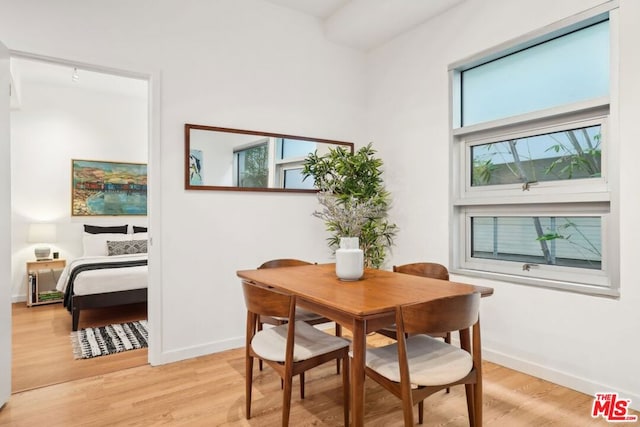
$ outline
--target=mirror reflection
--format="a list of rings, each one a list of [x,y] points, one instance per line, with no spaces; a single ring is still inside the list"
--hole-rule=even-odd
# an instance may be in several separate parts
[[[305,158],[311,153],[316,152],[320,155],[341,146],[353,153],[353,143],[264,132],[215,127],[191,124],[185,124],[185,188],[201,190],[286,191],[306,192],[315,191],[311,177],[305,180],[302,171]]]

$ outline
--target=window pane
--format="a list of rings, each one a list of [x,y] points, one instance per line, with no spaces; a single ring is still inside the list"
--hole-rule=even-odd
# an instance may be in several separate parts
[[[243,150],[237,152],[238,164],[238,185],[241,187],[254,187],[264,188],[268,187],[268,147],[266,143]]]
[[[280,159],[297,158],[301,157],[305,157],[316,150],[316,143],[310,141],[289,139],[283,138],[281,141],[281,152]]]
[[[471,186],[479,186],[588,178],[601,177],[601,125],[593,126],[479,145],[471,146],[472,169],[471,174]]]
[[[582,268],[601,270],[601,217],[478,217],[471,217],[471,257],[478,258]]]
[[[293,189],[314,189],[314,182],[311,176],[304,181],[304,176],[302,173],[303,168],[296,168],[294,169],[284,169],[284,188]]]
[[[609,21],[605,21],[583,29],[475,67],[462,72],[462,125],[465,126],[580,101],[606,96],[609,94]]]

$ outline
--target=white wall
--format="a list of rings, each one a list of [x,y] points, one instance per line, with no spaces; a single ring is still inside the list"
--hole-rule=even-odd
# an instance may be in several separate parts
[[[369,110],[367,131],[370,139],[376,142],[387,167],[386,179],[395,201],[394,215],[400,230],[393,258],[395,264],[429,259],[447,264],[449,260],[449,187],[441,184],[449,180],[448,85],[447,66],[456,61],[599,4],[599,0],[541,1],[484,0],[466,2],[432,21],[372,52],[367,59]],[[640,107],[640,63],[637,53],[639,3],[631,0],[620,0],[620,77],[621,213],[621,297],[615,300],[457,276],[455,280],[493,286],[496,293],[482,302],[484,356],[489,359],[577,389],[590,394],[599,391],[617,391],[630,398],[635,408],[640,408],[640,342],[637,338],[640,321],[640,290],[636,265],[640,249],[640,204],[637,192],[640,172],[637,166],[640,150],[637,140],[637,119]]]
[[[155,361],[161,363],[243,345],[245,310],[236,270],[256,267],[269,258],[296,257],[321,262],[331,260],[322,223],[311,215],[317,204],[314,195],[184,191],[183,123],[192,123],[358,142],[364,125],[364,54],[326,42],[319,20],[258,0],[113,1],[79,0],[56,2],[0,0],[0,39],[11,49],[128,70],[155,73],[161,77],[160,145],[151,147],[152,160],[157,153],[162,173],[160,181],[149,184],[161,187],[159,228],[151,230],[159,259],[149,261],[160,269],[159,280],[149,286],[161,286],[158,344],[161,354]],[[156,224],[150,212],[151,227]]]
[[[143,85],[142,89],[131,93],[90,89],[81,84],[65,84],[23,78],[20,85],[21,101],[20,108],[11,112],[12,230],[12,301],[24,301],[26,297],[26,275],[25,262],[33,260],[35,244],[27,243],[28,224],[34,222],[51,222],[57,225],[57,242],[51,245],[53,251],[59,251],[61,258],[70,260],[82,255],[82,224],[126,224],[147,225],[147,216],[89,217],[71,217],[71,159],[147,163],[148,139],[147,98],[138,94],[145,94],[146,81],[135,81],[115,76],[105,76],[114,87],[127,87],[132,84]],[[51,65],[51,72],[54,76],[60,67]],[[64,67],[71,83],[71,68]],[[87,72],[81,72],[83,79],[88,79]]]

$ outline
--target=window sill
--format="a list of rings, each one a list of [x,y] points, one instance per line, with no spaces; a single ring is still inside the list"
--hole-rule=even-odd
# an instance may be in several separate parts
[[[521,285],[581,294],[586,295],[616,299],[620,298],[620,291],[611,287],[598,286],[571,282],[557,281],[527,277],[517,275],[476,270],[461,268],[451,268],[449,273],[458,275],[488,279],[510,283],[514,285]]]

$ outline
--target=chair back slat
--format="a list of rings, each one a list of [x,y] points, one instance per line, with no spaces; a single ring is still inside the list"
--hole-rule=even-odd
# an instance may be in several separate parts
[[[449,280],[449,273],[447,268],[441,264],[428,262],[417,262],[419,263],[414,263],[397,266],[393,265],[393,271],[396,272],[438,279],[443,280]]]
[[[259,266],[258,269],[287,267],[310,265],[311,263],[306,261],[295,259],[275,259],[266,262]]]
[[[442,298],[422,303],[411,304],[399,306],[397,310],[397,317],[396,321],[406,334],[429,334],[466,329],[475,324],[478,320],[480,297],[479,293],[460,295]]]
[[[243,280],[242,284],[246,306],[249,312],[264,316],[274,316],[288,318],[292,315],[295,308],[295,297],[289,294],[286,294],[272,288],[267,288]]]

